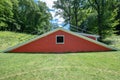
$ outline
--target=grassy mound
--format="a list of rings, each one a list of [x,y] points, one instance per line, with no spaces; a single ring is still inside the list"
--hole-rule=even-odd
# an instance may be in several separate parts
[[[23,42],[34,37],[35,35],[24,34],[22,33],[18,33],[6,31],[0,31],[0,50],[5,50],[7,48],[15,45]]]

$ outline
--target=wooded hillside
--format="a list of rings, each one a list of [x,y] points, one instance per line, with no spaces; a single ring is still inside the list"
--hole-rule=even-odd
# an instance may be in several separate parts
[[[33,0],[0,0],[0,30],[14,31],[21,32],[31,33],[32,31],[32,34],[36,34],[37,33],[42,34],[44,32],[48,32],[46,31],[50,30],[50,23],[49,21],[52,17],[48,10],[48,8],[45,3],[40,1],[36,2]]]
[[[53,7],[57,10],[56,15],[59,15],[64,18],[64,25],[69,24],[70,26],[69,30],[70,29],[72,31],[79,32],[83,32],[92,34],[96,34],[100,35],[100,40],[102,40],[110,35],[115,33],[120,34],[120,1],[118,0],[57,0],[56,2],[55,0]],[[38,1],[30,0],[0,0],[0,31],[13,31],[32,34],[41,34],[50,30],[53,29],[54,24],[53,24],[49,21],[52,20],[52,16],[48,8],[45,3],[39,0]],[[57,24],[56,26],[58,26]]]

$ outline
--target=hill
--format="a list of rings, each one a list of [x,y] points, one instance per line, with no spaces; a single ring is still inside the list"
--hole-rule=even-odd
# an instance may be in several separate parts
[[[76,53],[55,54],[53,53],[49,54],[37,53],[36,54],[32,53],[0,53],[0,80],[120,80],[120,51],[114,51],[112,52],[102,52]],[[11,32],[0,32],[0,49],[3,50],[9,47],[25,41],[35,37],[35,35],[31,35],[19,33]],[[116,44],[110,46],[116,46],[120,47],[118,43],[116,41]],[[115,37],[114,35],[112,38]],[[110,40],[110,38],[107,39]]]
[[[23,42],[30,39],[35,37],[35,35],[26,34],[22,33],[11,32],[7,31],[0,31],[0,50],[5,50],[7,48],[15,45]]]

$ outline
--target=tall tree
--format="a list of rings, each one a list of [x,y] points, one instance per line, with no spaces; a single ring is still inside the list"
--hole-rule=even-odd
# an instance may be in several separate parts
[[[39,13],[40,12],[42,13],[40,15],[37,23],[39,23],[37,25],[39,29],[38,29],[39,31],[41,27],[42,29],[42,33],[46,32],[50,30],[51,30],[51,25],[50,21],[52,18],[52,16],[48,10],[48,6],[47,8],[46,3],[39,1],[38,0],[38,4],[37,4],[39,9]],[[36,17],[38,17],[37,15]]]
[[[10,0],[0,0],[0,30],[4,30],[8,28],[10,22],[11,23],[12,22],[13,14],[12,10],[13,8],[12,4]]]
[[[20,32],[28,32],[28,33],[32,31],[33,30],[34,32],[34,27],[36,27],[35,22],[37,20],[33,19],[35,18],[36,11],[38,11],[38,7],[37,6],[34,2],[33,0],[19,0],[18,8],[17,11],[18,11],[17,14],[18,17],[16,19],[20,25]]]
[[[49,26],[50,24],[51,15],[48,11],[48,9],[45,3],[40,1],[36,2],[33,0],[0,0],[0,30],[7,30],[14,31],[23,32],[30,33],[32,32],[41,34],[51,29],[50,28]]]
[[[111,33],[111,31],[112,33],[115,28],[115,25],[117,25],[117,21],[115,19],[117,12],[116,14],[116,9],[113,9],[113,6],[110,5],[115,5],[114,2],[116,0],[109,1],[111,0],[88,0],[93,9],[97,12],[97,19],[98,33],[100,36],[100,41],[102,41],[103,37],[104,39],[106,35]]]
[[[12,4],[13,7],[12,10],[13,15],[12,20],[9,24],[8,30],[9,29],[11,31],[18,31],[16,30],[20,29],[20,27],[19,22],[18,24],[16,20],[18,20],[15,18],[19,17],[17,15],[18,10],[17,12],[18,6],[18,0],[10,0]]]
[[[70,23],[71,25],[71,0],[58,0],[53,3],[56,4],[52,7],[59,9],[58,10],[56,13],[56,15],[59,15],[64,18],[66,23]]]
[[[47,11],[48,9],[45,3],[40,1],[39,0],[36,4],[34,1],[35,0],[19,0],[18,13],[17,12],[18,16],[18,20],[17,18],[18,24],[19,22],[21,26],[20,29],[21,27],[20,31],[23,32],[31,33],[29,32],[39,33],[41,34],[51,29],[49,27],[50,22],[49,21],[51,18],[51,16],[49,12]]]
[[[54,2],[55,6],[54,4],[54,8],[57,8],[58,9],[58,13],[57,11],[56,15],[61,15],[61,18],[62,16],[65,20],[65,23],[68,24],[70,24],[70,29],[73,31],[79,31],[80,29],[79,28],[81,24],[81,23],[85,17],[86,13],[85,15],[84,11],[85,13],[84,6],[85,8],[84,3],[87,1],[85,0],[58,0]],[[74,25],[74,29],[73,26],[72,25]]]
[[[118,9],[117,14],[118,12],[116,19],[119,20],[119,23],[116,27],[117,32],[116,32],[119,36],[120,34],[120,1],[118,0],[116,0],[116,6]]]

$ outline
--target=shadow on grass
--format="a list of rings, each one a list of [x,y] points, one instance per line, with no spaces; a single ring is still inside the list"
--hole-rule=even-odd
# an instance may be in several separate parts
[[[102,42],[108,45],[110,45],[114,43],[114,41],[110,40],[106,40],[102,41]]]
[[[0,53],[9,54],[93,54],[100,53],[98,54],[103,53],[108,53],[115,52],[119,52],[120,50],[116,51],[115,50],[113,51],[104,51],[92,52],[50,52],[46,53],[42,52],[18,52],[14,53],[10,52],[5,52],[7,53],[2,52]]]

